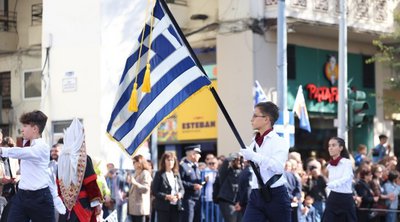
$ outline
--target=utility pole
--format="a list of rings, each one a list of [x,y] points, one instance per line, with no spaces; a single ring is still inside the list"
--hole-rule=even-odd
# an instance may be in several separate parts
[[[347,145],[348,144],[347,123],[347,109],[348,111],[347,102],[347,20],[347,0],[340,0],[340,6],[339,29],[339,50],[338,48],[339,54],[339,90],[338,113],[338,120],[339,124],[338,127],[337,136],[344,139]]]
[[[283,112],[287,111],[287,49],[287,31],[286,29],[285,0],[279,0],[278,3],[277,31],[277,56],[278,54],[277,63],[277,86],[278,106]]]

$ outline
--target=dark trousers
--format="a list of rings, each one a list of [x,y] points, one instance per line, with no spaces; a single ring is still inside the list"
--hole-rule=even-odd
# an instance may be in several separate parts
[[[247,205],[245,213],[243,217],[242,222],[263,222],[267,221],[272,222],[291,222],[291,209],[290,200],[285,186],[280,186],[276,188],[271,188],[271,201],[267,202],[264,200],[262,195],[258,189],[253,189],[251,192],[248,204]]]
[[[131,219],[132,222],[147,222],[149,221],[149,217],[145,215],[129,215]]]
[[[30,219],[33,222],[55,222],[55,216],[53,200],[52,196],[48,187],[42,189],[34,191],[28,191],[20,189],[12,199],[12,204],[8,216],[8,222],[29,222]]]
[[[183,204],[184,210],[181,214],[181,222],[200,222],[201,220],[201,203],[200,199],[183,199]]]
[[[238,212],[236,211],[235,210],[234,205],[226,201],[220,200],[219,203],[220,210],[224,219],[224,221],[231,222],[236,222],[238,221],[237,216]]]
[[[357,220],[355,203],[352,194],[336,193],[338,192],[331,191],[328,198],[326,202],[326,206],[322,221],[325,222],[356,222]]]
[[[155,213],[157,218],[157,222],[178,222],[180,221],[178,208],[177,207],[176,205],[170,205],[170,207],[169,211],[162,211],[160,210]]]

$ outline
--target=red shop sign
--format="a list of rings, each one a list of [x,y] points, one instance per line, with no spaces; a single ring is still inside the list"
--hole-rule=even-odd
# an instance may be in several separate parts
[[[321,102],[326,101],[330,103],[334,102],[338,102],[339,97],[338,92],[338,88],[336,87],[328,87],[324,86],[318,87],[314,84],[308,84],[307,86],[306,84],[306,89],[308,92],[308,96],[310,100],[316,100],[317,102]]]

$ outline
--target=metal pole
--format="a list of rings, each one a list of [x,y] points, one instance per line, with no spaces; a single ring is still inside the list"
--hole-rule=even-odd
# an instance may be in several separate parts
[[[286,21],[285,10],[285,0],[279,0],[278,2],[277,33],[277,76],[278,106],[284,113],[287,109],[287,49],[286,51],[287,45]]]
[[[154,131],[151,136],[151,146],[150,144],[151,150],[151,160],[153,164],[153,168],[154,172],[158,170],[158,130],[154,130]]]
[[[338,121],[339,123],[337,135],[342,138],[347,142],[345,143],[348,144],[347,127],[347,108],[348,110],[347,103],[347,20],[346,22],[347,16],[347,4],[346,0],[340,0],[340,10],[339,33],[339,82],[339,90],[338,113]]]
[[[288,130],[289,122],[289,115],[287,107],[287,30],[285,10],[286,9],[285,0],[278,0],[277,31],[277,88],[278,106],[281,110],[282,120],[284,131]],[[290,135],[284,132],[284,138],[290,145]]]

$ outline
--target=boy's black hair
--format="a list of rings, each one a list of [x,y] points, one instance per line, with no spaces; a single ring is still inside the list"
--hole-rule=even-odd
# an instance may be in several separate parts
[[[269,116],[271,121],[271,125],[274,125],[277,120],[278,120],[279,116],[279,109],[277,105],[271,102],[259,102],[255,107],[255,108],[259,108],[262,113],[267,115]]]
[[[386,135],[382,134],[380,135],[379,136],[379,140],[386,139],[388,138]]]
[[[20,122],[23,124],[28,124],[32,126],[37,126],[39,130],[39,132],[41,135],[45,127],[48,117],[42,112],[38,110],[34,110],[34,111],[22,114],[20,118]]]

